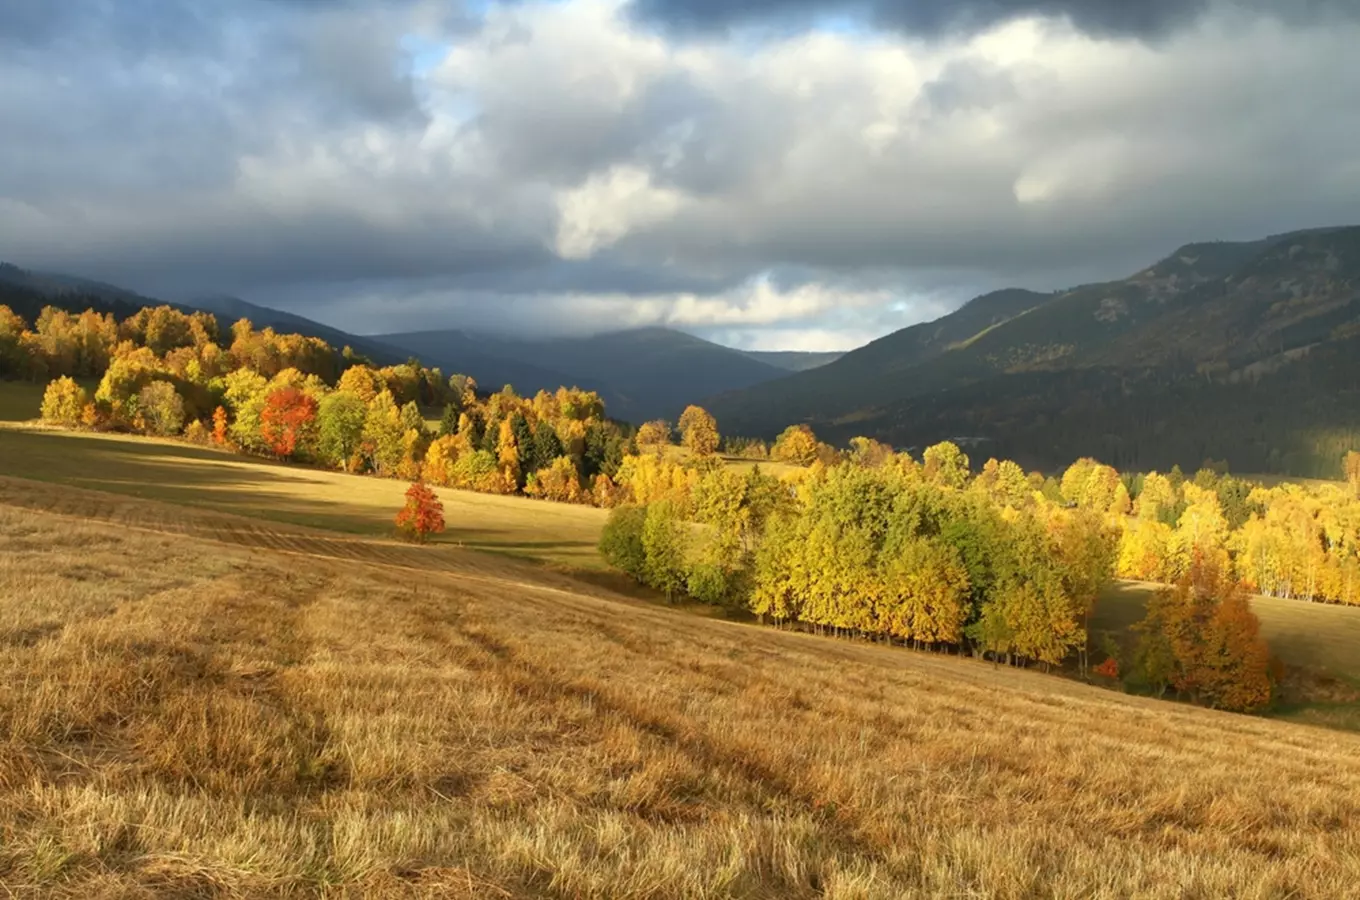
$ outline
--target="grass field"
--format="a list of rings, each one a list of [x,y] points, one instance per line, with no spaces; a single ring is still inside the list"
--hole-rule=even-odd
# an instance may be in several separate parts
[[[176,442],[129,436],[56,431],[22,426],[0,426],[0,474],[100,490],[351,534],[375,536],[392,534],[392,519],[403,502],[405,483],[279,464]],[[541,560],[557,565],[587,568],[601,568],[595,549],[606,513],[592,508],[441,489],[449,528],[438,542]]]
[[[0,884],[15,896],[346,896],[676,898],[1139,897],[1350,897],[1360,882],[1360,737],[1133,698],[1031,673],[718,621],[636,602],[517,560],[439,547],[426,550],[278,524],[254,529],[229,515],[10,479],[0,483],[0,760]]]
[[[38,418],[46,386],[43,384],[20,381],[0,380],[0,422],[22,422]]]
[[[1360,731],[1360,641],[1360,609],[1259,596],[1252,599],[1252,607],[1261,622],[1262,631],[1274,655],[1296,670],[1286,681],[1286,698],[1274,715],[1279,718],[1332,727]],[[1114,634],[1127,646],[1131,646],[1131,627],[1144,617],[1147,601],[1159,587],[1152,584],[1124,582],[1113,584],[1099,600],[1091,626],[1093,648],[1099,648],[1101,634]]]

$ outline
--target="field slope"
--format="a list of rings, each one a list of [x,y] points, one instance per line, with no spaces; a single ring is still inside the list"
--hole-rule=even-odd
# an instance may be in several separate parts
[[[7,478],[0,493],[0,885],[20,896],[838,897],[1354,897],[1360,873],[1360,737],[1140,700],[1034,674],[700,618],[640,603],[524,562],[445,546],[426,550],[274,523],[256,543],[232,515]]]

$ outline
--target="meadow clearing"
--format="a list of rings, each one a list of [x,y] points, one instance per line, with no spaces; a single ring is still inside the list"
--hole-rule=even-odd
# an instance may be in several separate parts
[[[174,441],[128,435],[60,431],[30,425],[0,423],[0,474],[127,496],[164,501],[182,508],[170,521],[194,511],[227,513],[238,518],[235,533],[274,530],[251,521],[298,526],[339,535],[375,538],[391,537],[393,513],[402,505],[405,483],[283,464]],[[532,561],[634,594],[648,592],[607,571],[595,548],[608,512],[588,507],[444,489],[439,490],[450,527],[432,541],[438,548],[459,547]],[[1315,724],[1360,730],[1360,658],[1353,650],[1360,645],[1360,609],[1257,596],[1252,602],[1272,651],[1294,670],[1288,698],[1273,714]],[[1100,598],[1091,625],[1092,652],[1098,660],[1102,635],[1109,633],[1126,643],[1156,585],[1117,581]],[[59,495],[23,490],[25,505],[64,511]],[[119,504],[105,497],[92,506],[117,509]],[[93,503],[86,497],[71,511],[90,510]]]
[[[520,560],[442,546],[422,548],[256,520],[129,497],[5,478],[0,503],[0,734],[0,884],[15,896],[848,897],[1343,897],[1360,895],[1360,736],[1140,699],[1029,672],[692,616],[628,598]]]

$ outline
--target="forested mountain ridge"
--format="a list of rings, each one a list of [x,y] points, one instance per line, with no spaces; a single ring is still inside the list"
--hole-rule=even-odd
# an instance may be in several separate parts
[[[1331,452],[1360,430],[1360,340],[1360,227],[1301,231],[1246,243],[1191,244],[1123,281],[1089,285],[1042,298],[1040,303],[925,358],[910,352],[910,335],[955,319],[984,297],[936,323],[903,330],[823,368],[706,402],[727,431],[767,436],[789,422],[807,422],[825,437],[839,441],[861,433],[904,446],[928,444],[946,437],[978,438],[1026,464],[1052,468],[1088,452],[1123,467],[1198,466],[1205,458],[1226,459],[1238,470],[1333,475],[1339,456]]]
[[[538,384],[541,379],[521,378],[513,382],[518,389],[532,393],[540,387],[550,390],[561,384],[573,384],[600,392],[615,418],[635,422],[661,418],[675,421],[687,405],[713,393],[742,388],[782,377],[787,370],[701,338],[667,328],[649,327],[582,337],[522,340],[452,331],[379,335],[375,339],[391,345],[406,347],[430,364],[438,364],[442,356],[469,342],[477,351],[519,366],[533,365],[551,371],[553,380]]]

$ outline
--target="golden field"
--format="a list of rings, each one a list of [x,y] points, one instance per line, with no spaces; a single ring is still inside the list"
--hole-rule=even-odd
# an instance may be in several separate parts
[[[709,619],[639,601],[521,560],[442,545],[426,548],[58,485],[2,478],[0,494],[0,895],[90,897],[959,897],[1360,897],[1360,736],[1134,698],[1034,673]]]

